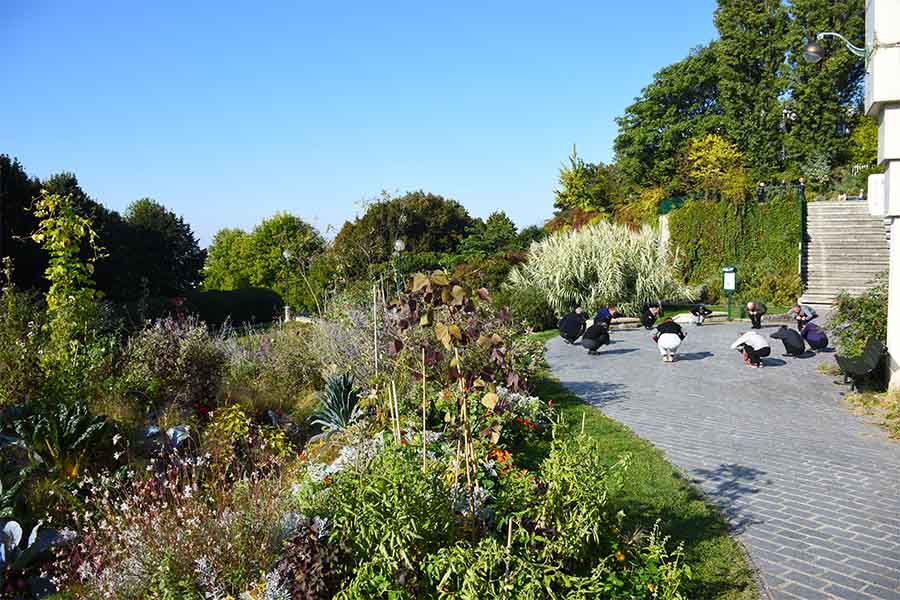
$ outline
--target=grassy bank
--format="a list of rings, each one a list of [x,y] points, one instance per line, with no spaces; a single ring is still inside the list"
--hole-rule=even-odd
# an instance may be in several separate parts
[[[661,451],[637,436],[628,428],[607,417],[570,392],[548,373],[538,383],[536,393],[543,399],[553,403],[571,428],[580,429],[584,418],[584,432],[598,439],[606,450],[611,462],[624,453],[630,453],[634,459],[623,491],[614,503],[626,513],[626,521],[631,527],[648,530],[658,518],[664,532],[685,544],[686,560],[694,574],[685,591],[686,597],[694,599],[749,599],[758,597],[752,574],[740,545],[729,535],[726,524],[718,509],[706,502],[699,493],[666,459]],[[543,332],[535,336],[543,340],[554,338],[557,332]]]

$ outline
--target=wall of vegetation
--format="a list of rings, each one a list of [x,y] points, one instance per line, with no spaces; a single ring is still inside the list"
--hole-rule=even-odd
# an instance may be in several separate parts
[[[801,218],[798,194],[789,190],[763,203],[748,201],[737,202],[709,200],[695,200],[672,212],[669,217],[670,243],[673,249],[677,249],[682,275],[688,284],[706,286],[706,300],[714,303],[723,299],[721,268],[725,266],[736,266],[738,276],[738,298],[745,300],[756,299],[779,306],[795,302],[801,291],[801,283],[798,271]]]

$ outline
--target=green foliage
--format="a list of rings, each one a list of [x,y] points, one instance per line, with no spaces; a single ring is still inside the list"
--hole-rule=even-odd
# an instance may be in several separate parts
[[[348,427],[359,420],[364,415],[362,407],[359,403],[361,392],[355,387],[352,375],[347,373],[330,377],[321,396],[321,406],[312,416],[310,420],[311,424],[321,426],[326,433],[334,432]]]
[[[686,58],[664,68],[655,74],[652,81],[617,120],[619,131],[614,143],[617,165],[631,186],[653,187],[664,186],[670,193],[684,191],[688,184],[680,177],[678,161],[689,140],[720,130],[723,122],[723,110],[719,96],[718,59],[716,43],[693,49]]]
[[[464,260],[483,259],[501,252],[521,249],[515,225],[504,212],[493,212],[483,224],[479,221],[469,229],[466,236],[460,243],[458,253]]]
[[[346,222],[335,238],[333,250],[338,262],[340,276],[348,281],[368,277],[372,272],[371,265],[381,266],[381,272],[393,256],[395,240],[404,239],[406,254],[429,253],[455,253],[467,232],[476,222],[458,202],[418,190],[395,198],[384,192],[381,198],[369,204],[364,214],[352,222]]]
[[[706,284],[710,303],[718,300],[721,293],[721,267],[736,266],[738,279],[738,294],[740,298],[763,300],[772,304],[788,305],[794,303],[800,291],[800,281],[797,273],[800,229],[800,205],[795,193],[785,193],[763,204],[752,202],[739,203],[695,200],[669,214],[670,243],[681,259],[680,267],[684,280],[692,285]]]
[[[788,13],[782,2],[750,0],[719,0],[714,20],[720,36],[716,48],[719,82],[719,100],[724,110],[724,128],[729,138],[735,141],[746,157],[755,180],[763,180],[778,172],[781,144],[782,96],[787,86],[781,72],[787,48]]]
[[[800,49],[820,32],[839,32],[858,45],[865,46],[865,4],[851,0],[791,0],[787,7],[790,13],[785,39],[788,50],[785,67],[789,75],[790,96],[785,102],[788,117],[785,121],[784,141],[788,163],[794,166],[809,164],[813,160],[821,160],[825,165],[845,164],[848,158],[848,135],[860,119],[865,62],[846,50],[842,41],[832,38],[827,38],[819,42],[825,51],[822,60],[813,65],[804,61]],[[857,164],[870,164],[868,160],[857,161],[853,161]]]
[[[227,323],[233,326],[248,324],[268,323],[280,317],[283,312],[284,303],[281,296],[271,289],[252,287],[227,291],[213,290],[198,290],[190,292],[185,296],[186,305],[182,309],[196,316],[200,320],[212,326],[221,326]]]
[[[560,188],[554,192],[556,198],[555,207],[560,210],[573,209],[595,213],[605,213],[610,211],[612,203],[610,174],[606,165],[587,163],[578,156],[574,145],[569,160],[569,165],[561,168],[559,174],[559,182]]]
[[[34,412],[26,418],[19,420],[16,424],[16,431],[36,459],[63,479],[77,479],[81,474],[83,465],[89,452],[96,447],[107,433],[109,428],[105,418],[91,414],[83,403],[66,404],[34,405]]]
[[[695,189],[703,190],[709,197],[720,194],[731,201],[740,201],[746,196],[749,186],[749,180],[743,166],[744,158],[738,147],[717,134],[708,134],[704,137],[692,139],[688,145],[686,160],[689,181],[693,184]]]
[[[214,403],[225,372],[227,356],[221,340],[211,334],[203,324],[191,319],[183,320],[166,318],[148,326],[129,340],[120,373],[119,384],[123,392],[144,408],[155,409],[174,402],[191,409],[201,408],[208,410]]]
[[[541,290],[533,286],[524,286],[512,288],[505,288],[493,296],[496,306],[508,308],[512,318],[522,322],[534,331],[542,331],[554,328],[557,322],[557,316],[547,300],[547,295]]]
[[[40,365],[40,349],[44,340],[46,313],[40,306],[36,294],[18,291],[13,282],[12,259],[8,256],[3,258],[5,284],[2,291],[2,305],[0,305],[0,407],[36,397],[42,385],[43,375]]]
[[[196,288],[201,280],[201,273],[206,257],[205,251],[200,248],[190,226],[180,217],[152,199],[144,198],[132,203],[125,212],[124,219],[129,227],[131,260],[129,267],[133,274],[146,278],[150,295],[175,295]]]
[[[225,229],[216,233],[209,249],[209,255],[205,270],[204,289],[225,291],[236,290],[252,286],[274,290],[289,304],[297,310],[316,311],[319,292],[311,287],[308,277],[311,264],[325,249],[325,242],[319,232],[301,219],[288,213],[278,213],[258,224],[250,234],[237,229]],[[272,315],[267,315],[260,320],[267,320]],[[285,251],[289,253],[288,257],[283,256]]]
[[[850,158],[852,163],[856,165],[871,165],[877,162],[878,146],[878,125],[876,119],[872,117],[865,116],[860,118],[858,124],[854,129],[850,138]]]
[[[805,164],[802,165],[801,170],[803,174],[809,181],[815,189],[821,190],[828,183],[831,176],[831,166],[829,163],[828,158],[824,152],[817,152],[811,155]]]
[[[870,337],[886,344],[886,332],[888,297],[888,287],[887,276],[884,274],[877,278],[874,286],[863,294],[855,296],[845,292],[839,295],[830,317],[828,327],[833,336],[837,352],[845,356],[857,356],[861,354]]]
[[[678,282],[676,276],[677,261],[668,256],[661,247],[658,234],[648,227],[636,232],[623,225],[601,223],[576,231],[551,237],[543,242],[532,245],[527,263],[513,270],[510,277],[510,286],[514,289],[533,287],[543,291],[557,315],[581,306],[589,310],[604,306],[614,304],[635,315],[644,303],[690,298],[694,292]]]

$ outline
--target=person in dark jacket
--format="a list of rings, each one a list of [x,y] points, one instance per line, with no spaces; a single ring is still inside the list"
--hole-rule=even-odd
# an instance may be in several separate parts
[[[799,332],[789,328],[783,324],[778,330],[770,335],[771,338],[781,340],[785,348],[785,354],[791,356],[799,356],[804,353],[806,349],[804,339]]]
[[[657,342],[658,348],[662,357],[663,362],[674,362],[675,360],[677,351],[686,335],[679,324],[674,322],[672,318],[668,318],[656,327],[657,332],[652,339]]]
[[[609,329],[605,321],[595,321],[591,326],[587,328],[582,337],[581,341],[581,345],[588,350],[588,354],[593,355],[598,354],[597,350],[602,346],[610,343]]]
[[[825,349],[828,345],[829,340],[824,330],[816,324],[812,322],[808,322],[803,328],[800,333],[803,338],[809,345],[812,350],[817,351]]]
[[[751,329],[760,329],[762,317],[767,313],[767,307],[764,303],[757,301],[752,301],[747,303],[746,307],[746,311],[751,323]]]
[[[661,313],[661,307],[657,305],[651,305],[647,304],[642,307],[641,314],[641,322],[644,327],[649,330],[654,328],[655,324]]]
[[[599,309],[595,316],[593,321],[595,324],[599,322],[605,322],[608,330],[611,323],[612,319],[619,316],[616,306],[613,305]]]
[[[807,324],[818,316],[816,312],[812,307],[798,303],[789,311],[789,315],[795,319],[797,326],[797,330],[801,331]]]
[[[574,344],[581,335],[585,332],[586,324],[586,319],[581,308],[579,307],[574,311],[567,314],[562,317],[558,324],[560,335],[566,343]]]
[[[693,321],[695,325],[700,326],[705,322],[705,318],[711,314],[712,314],[712,311],[708,309],[705,305],[701,304],[691,309],[690,313],[693,317]]]

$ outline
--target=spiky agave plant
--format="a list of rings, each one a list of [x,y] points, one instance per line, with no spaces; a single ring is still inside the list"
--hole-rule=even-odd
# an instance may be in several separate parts
[[[513,287],[533,286],[545,293],[550,304],[559,314],[578,306],[590,309],[603,305],[616,304],[627,313],[635,313],[644,303],[691,298],[696,292],[677,280],[677,257],[670,257],[657,232],[647,226],[636,232],[625,226],[606,222],[602,222],[584,228],[548,238],[531,246],[527,262],[512,271],[507,284]]]
[[[348,427],[360,419],[365,414],[359,403],[361,393],[354,385],[353,375],[347,373],[330,377],[321,396],[321,407],[310,418],[311,425],[321,425],[326,435]]]

